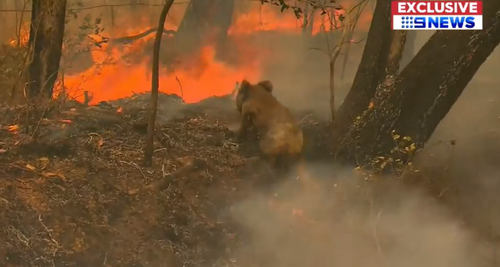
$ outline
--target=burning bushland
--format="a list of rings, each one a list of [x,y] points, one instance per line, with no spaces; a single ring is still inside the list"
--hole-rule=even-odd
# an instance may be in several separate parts
[[[225,1],[192,1],[187,5],[173,5],[165,23],[160,58],[158,107],[154,135],[153,165],[149,168],[141,164],[151,108],[151,66],[156,14],[136,11],[147,4],[131,1],[131,12],[112,12],[108,18],[69,2],[66,16],[74,17],[65,24],[61,63],[52,98],[25,104],[32,86],[28,78],[42,73],[26,69],[30,39],[23,31],[3,48],[19,53],[6,56],[17,67],[3,68],[2,85],[22,99],[21,104],[0,105],[0,173],[4,179],[0,183],[1,226],[0,263],[5,266],[300,266],[387,266],[472,267],[494,263],[495,231],[478,234],[463,225],[464,220],[438,203],[449,188],[436,186],[435,180],[415,173],[410,164],[387,177],[330,164],[337,157],[332,142],[337,124],[325,120],[340,102],[330,92],[343,94],[342,79],[353,74],[348,65],[358,65],[361,55],[359,42],[365,36],[371,21],[371,12],[354,13],[351,25],[344,9],[332,9],[320,15],[298,18],[294,8],[282,13],[272,4],[237,1],[241,6],[215,5]],[[273,80],[273,94],[284,104],[288,121],[295,120],[303,134],[304,160],[311,179],[306,187],[294,174],[278,173],[259,159],[259,136],[252,134],[240,141],[234,131],[241,118],[232,91],[243,78],[255,83],[267,79]],[[359,147],[344,145],[359,141],[353,136],[341,144],[345,150],[384,145],[388,136],[393,144],[413,140],[405,136],[380,134],[384,127],[369,128],[388,107],[382,98],[366,102],[375,83],[366,86],[358,79],[349,98],[364,103],[347,110],[348,115],[362,107],[367,123],[358,123],[365,139],[382,136],[381,142]],[[404,43],[407,33],[397,33],[395,38],[382,28],[388,23],[386,3],[378,1],[378,10],[367,50],[377,52],[361,61],[358,77],[382,77],[382,71],[397,71],[398,62],[389,69],[372,67],[383,61],[391,40]],[[437,190],[436,199],[407,185],[408,181]],[[340,51],[344,52],[339,73],[331,73]],[[392,158],[377,157],[377,163],[396,165]],[[331,108],[316,112],[330,94]],[[415,144],[405,144],[397,150],[415,152]],[[450,35],[455,40],[464,40],[469,33]],[[492,10],[499,7],[494,0],[485,0]],[[440,57],[451,61],[454,54],[448,51]],[[346,22],[338,28],[331,22],[337,20]],[[46,22],[44,35],[54,30]],[[394,57],[401,57],[401,45]],[[435,83],[424,88],[431,91]],[[384,35],[372,34],[378,29]],[[429,62],[420,58],[416,63]]]
[[[435,202],[400,184],[367,183],[364,175],[325,165],[308,165],[315,182],[306,188],[294,177],[279,177],[263,163],[252,159],[258,155],[254,139],[236,143],[231,125],[238,121],[231,96],[210,98],[197,104],[186,104],[176,95],[160,94],[153,167],[141,167],[150,94],[139,94],[131,97],[89,106],[69,101],[56,108],[48,109],[35,126],[36,137],[27,129],[20,115],[27,110],[2,106],[2,139],[0,165],[4,180],[0,184],[3,228],[1,252],[6,266],[143,266],[147,264],[161,266],[306,266],[312,263],[365,264],[385,266],[389,260],[397,266],[405,265],[411,255],[411,262],[438,267],[444,262],[460,260],[461,266],[468,267],[487,260],[481,256],[482,246],[476,244],[468,231],[463,228]],[[319,156],[313,152],[325,146],[321,141],[328,137],[328,130],[318,126],[318,120],[309,116],[299,123],[305,134],[308,159]],[[296,114],[300,120],[304,114]]]
[[[269,191],[275,179],[272,173],[257,162],[246,160],[257,155],[251,142],[238,144],[227,127],[236,121],[234,102],[230,96],[211,98],[196,104],[185,104],[178,96],[161,94],[158,115],[158,124],[155,136],[154,168],[145,168],[140,165],[145,136],[147,109],[150,98],[147,93],[88,107],[78,102],[69,102],[45,112],[44,117],[35,125],[36,137],[26,127],[18,109],[2,106],[3,122],[1,156],[2,174],[9,178],[1,186],[4,209],[2,215],[13,220],[4,220],[4,245],[0,248],[10,266],[45,266],[100,265],[105,264],[125,266],[148,263],[163,266],[195,266],[206,265],[227,266],[233,259],[233,253],[246,238],[239,234],[238,226],[228,217],[231,206],[253,191],[266,187]]]

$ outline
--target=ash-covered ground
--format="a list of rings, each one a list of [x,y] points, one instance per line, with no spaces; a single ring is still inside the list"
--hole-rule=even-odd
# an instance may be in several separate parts
[[[248,144],[237,144],[232,137],[231,125],[237,122],[238,116],[231,96],[210,98],[197,104],[185,104],[178,96],[160,94],[155,142],[154,163],[152,168],[142,167],[142,160],[150,98],[147,93],[127,98],[88,107],[76,102],[67,102],[55,105],[43,111],[43,118],[27,128],[25,120],[25,107],[2,106],[0,156],[2,229],[0,251],[3,266],[232,266],[237,248],[244,239],[238,232],[238,227],[228,215],[232,205],[245,198],[253,191],[268,185],[273,173],[247,158],[257,155],[251,139]],[[129,194],[150,184],[159,186],[133,195]],[[302,123],[316,127],[310,114]]]

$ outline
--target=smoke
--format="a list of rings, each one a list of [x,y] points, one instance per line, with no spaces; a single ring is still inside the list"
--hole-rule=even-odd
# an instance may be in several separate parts
[[[430,266],[480,266],[488,257],[478,241],[500,240],[500,198],[499,162],[500,140],[500,104],[500,81],[497,76],[500,53],[498,48],[483,65],[450,112],[441,123],[424,150],[420,152],[415,164],[421,171],[420,179],[425,186],[408,187],[403,185],[391,185],[394,181],[367,183],[353,176],[349,171],[336,169],[336,178],[331,178],[325,166],[317,166],[311,169],[318,172],[315,176],[329,181],[320,183],[325,192],[303,193],[285,197],[279,202],[287,205],[287,213],[269,207],[267,194],[257,193],[234,208],[233,216],[249,233],[251,238],[239,252],[250,264],[259,258],[268,259],[264,266],[307,266],[324,265],[347,266],[394,266],[408,267],[426,264]],[[228,51],[242,51],[244,58],[265,58],[261,68],[262,78],[273,81],[277,98],[294,111],[308,110],[327,119],[329,115],[328,90],[328,56],[315,48],[325,51],[327,41],[322,33],[307,40],[301,34],[277,32],[254,32],[244,45],[249,51],[223,47]],[[116,16],[102,16],[103,25],[120,25],[117,36],[122,36],[123,25],[140,24],[145,20],[154,28],[160,11],[157,7],[140,7],[140,11],[116,9]],[[341,60],[337,61],[336,82],[337,107],[351,86],[365,43],[352,45],[345,77],[340,78]],[[0,31],[8,33],[3,38],[15,36],[15,13],[3,13],[5,24],[0,23]],[[183,5],[175,5],[167,20],[172,24],[178,24],[184,11]],[[419,32],[415,52],[423,45],[433,32]],[[77,33],[82,20],[71,20],[66,27],[68,32]],[[301,210],[316,223],[312,224],[292,214],[293,209]],[[101,9],[79,12],[80,19],[90,14],[93,19],[101,15]],[[260,2],[246,2],[248,13],[253,12]],[[276,191],[286,193],[292,181],[281,185]],[[490,253],[500,252],[498,244],[491,244]],[[85,1],[85,5],[100,5],[102,1]],[[8,1],[5,8],[14,9],[14,1]],[[107,26],[106,34],[114,35],[113,27]],[[235,42],[234,46],[241,48],[242,44]],[[269,19],[263,16],[263,25]],[[112,12],[108,7],[105,14]]]
[[[324,166],[309,167],[320,180],[313,190],[296,191],[291,189],[296,181],[290,180],[283,183],[270,194],[256,193],[232,209],[232,216],[249,234],[242,239],[243,246],[238,253],[241,266],[271,266],[275,267],[314,266],[379,266],[418,267],[422,266],[437,267],[465,267],[480,266],[488,260],[485,250],[470,231],[463,227],[461,222],[451,214],[447,208],[421,191],[409,188],[390,178],[386,181],[368,182],[346,170],[334,169]],[[321,181],[322,177],[329,182]]]
[[[323,193],[303,193],[281,200],[289,206],[286,212],[279,212],[270,207],[268,201],[270,197],[257,193],[235,208],[233,216],[248,231],[251,238],[240,252],[251,266],[430,266],[494,266],[500,252],[497,241],[500,236],[500,209],[498,153],[500,149],[500,107],[499,79],[494,79],[500,53],[498,48],[482,66],[452,109],[436,130],[426,147],[417,157],[415,164],[420,171],[414,185],[406,186],[396,182],[394,178],[384,182],[367,183],[359,180],[347,171],[336,169],[337,177],[333,179],[324,171],[314,175],[318,178],[330,177],[327,185],[322,185]],[[264,37],[259,41],[261,46],[273,48],[276,64],[268,65],[263,78],[272,80],[275,86],[275,93],[279,100],[294,110],[301,109],[311,110],[328,118],[328,57],[310,49],[311,43],[302,41],[300,36],[294,42],[288,37]],[[339,106],[352,81],[361,57],[363,43],[353,47],[345,79],[340,81],[339,72],[336,79],[337,97]],[[305,213],[323,215],[318,224],[302,223],[291,213],[303,206],[307,206]],[[419,33],[414,52],[416,53],[433,32]],[[317,39],[315,45],[320,45],[322,40]],[[285,183],[280,190],[289,186]]]

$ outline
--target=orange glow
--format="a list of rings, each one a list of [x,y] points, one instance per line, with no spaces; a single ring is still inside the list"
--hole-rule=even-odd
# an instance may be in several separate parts
[[[17,37],[15,38],[9,39],[9,44],[14,47],[17,46],[26,46],[29,40],[29,24],[27,23],[22,23],[21,26],[19,33],[19,45],[18,42]]]
[[[17,125],[14,125],[8,126],[8,131],[13,132],[17,132],[19,129],[19,125],[15,124]]]
[[[228,34],[248,34],[259,31],[277,31],[291,33],[300,33],[303,22],[303,18],[297,19],[292,10],[283,12],[285,13],[280,13],[275,5],[263,5],[262,7],[248,14],[240,14],[235,20]],[[322,32],[322,27],[324,27],[328,30],[330,28],[330,24],[328,15],[320,15],[321,10],[317,10],[312,21],[313,25],[312,34],[315,35]],[[357,22],[357,30],[367,32],[370,26],[372,15],[364,13]],[[338,22],[338,18],[341,14],[345,14],[344,10],[335,10],[334,13]],[[345,6],[346,10],[350,10],[350,6]],[[355,12],[352,13],[353,17]]]
[[[237,52],[231,54],[237,63],[228,64],[215,59],[216,47],[210,40],[206,40],[201,51],[189,56],[184,55],[176,57],[176,67],[160,65],[159,91],[165,93],[172,93],[180,96],[188,103],[198,102],[208,97],[230,94],[233,90],[236,82],[244,78],[253,81],[259,80],[262,76],[261,70],[273,60],[273,51],[267,51],[261,47],[249,44],[245,38],[261,31],[278,31],[283,33],[300,35],[302,31],[301,26],[304,19],[297,19],[292,10],[287,10],[281,13],[278,7],[271,5],[254,2],[249,13],[235,15],[232,25],[229,30],[229,39]],[[126,46],[118,45],[114,47],[105,43],[100,47],[92,46],[91,57],[95,65],[77,74],[64,76],[64,84],[67,94],[79,101],[84,102],[84,91],[88,92],[91,97],[90,104],[127,97],[135,93],[149,92],[151,88],[151,60],[149,55],[144,55],[144,59],[138,63],[132,64],[121,58],[125,53],[145,51],[146,44],[150,46],[155,34],[153,33]],[[116,23],[122,28],[112,28],[110,32],[102,33],[111,39],[119,37],[134,35],[143,32],[151,27],[148,16],[135,21],[131,26],[129,20],[119,17],[124,23]],[[321,16],[318,9],[314,18],[313,34],[321,34],[322,24],[326,23],[325,28],[329,30],[328,15]],[[371,15],[366,14],[359,19],[357,31],[367,32],[370,23]],[[182,17],[175,13],[167,20],[165,28],[175,30]],[[100,44],[100,36],[89,35],[89,40]],[[22,42],[27,42],[29,35],[27,31],[22,36]],[[162,43],[167,42],[174,37],[163,36]],[[59,81],[56,90],[56,94],[63,82]],[[111,57],[113,60],[112,64],[106,63]],[[172,21],[174,14],[177,19]]]
[[[221,62],[214,61],[214,51],[213,47],[204,47],[197,63],[204,67],[201,73],[195,69],[187,70],[177,70],[172,74],[164,74],[159,76],[160,92],[169,93],[173,93],[183,97],[184,100],[189,103],[198,102],[203,99],[212,96],[218,96],[230,93],[234,87],[235,82],[244,78],[255,79],[259,78],[259,73],[250,67],[245,68],[235,69],[227,66]],[[146,59],[143,63],[136,65],[127,65],[123,62],[119,62],[115,65],[94,66],[83,73],[76,75],[65,77],[65,86],[67,87],[68,93],[80,101],[84,101],[83,91],[88,91],[92,94],[92,99],[91,103],[126,97],[136,93],[146,92],[151,90],[151,80],[150,67]],[[100,53],[93,53],[93,59],[97,62],[100,57]],[[159,72],[167,73],[166,68]]]

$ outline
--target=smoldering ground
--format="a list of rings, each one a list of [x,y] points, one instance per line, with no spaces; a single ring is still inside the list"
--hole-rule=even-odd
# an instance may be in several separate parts
[[[239,253],[247,258],[253,267],[258,259],[262,259],[261,266],[466,266],[494,265],[498,260],[498,238],[500,234],[500,198],[497,193],[500,188],[498,158],[500,147],[500,110],[497,103],[500,99],[500,94],[496,89],[500,84],[493,71],[498,68],[498,48],[482,66],[452,109],[439,126],[425,148],[416,158],[415,164],[420,171],[413,179],[412,185],[404,185],[394,177],[384,182],[366,183],[355,179],[350,170],[330,170],[316,175],[323,180],[334,172],[337,178],[325,185],[323,193],[300,194],[283,201],[288,207],[284,213],[269,207],[269,197],[257,193],[236,207],[233,212],[233,217],[250,232],[251,240]],[[287,42],[287,46],[280,42],[280,49],[272,49],[292,56],[282,58],[278,67],[271,67],[263,75],[274,82],[278,99],[293,109],[307,109],[328,116],[328,69],[326,56],[304,48],[304,43]],[[336,79],[338,106],[349,88],[361,56],[362,43],[353,54],[344,80]],[[292,214],[305,204],[308,208],[303,212],[323,215],[318,224],[305,223]],[[323,67],[310,72],[305,72],[296,57],[306,58]],[[415,52],[425,43],[432,33],[418,34]],[[347,184],[347,189],[332,185],[340,181]],[[291,77],[303,77],[299,82]]]
[[[318,183],[314,190],[289,194],[290,183],[294,183],[292,178],[276,188],[276,194],[262,194],[258,192],[232,208],[231,215],[248,233],[242,239],[243,244],[238,253],[241,266],[284,266],[390,266],[415,267],[420,266],[441,267],[445,266],[462,267],[481,266],[492,259],[481,239],[463,226],[462,222],[453,215],[448,208],[420,190],[409,188],[395,180],[388,177],[386,181],[369,182],[349,170],[318,165],[309,167]]]
[[[239,260],[248,265],[275,266],[397,266],[410,267],[419,265],[464,267],[481,266],[486,262],[494,263],[494,255],[499,245],[495,242],[500,235],[499,183],[497,162],[500,149],[499,98],[500,94],[497,89],[500,84],[494,71],[498,70],[498,60],[500,53],[498,49],[483,66],[436,131],[425,149],[419,154],[416,164],[420,172],[421,183],[416,186],[404,186],[390,179],[386,182],[366,182],[357,180],[350,170],[332,170],[325,166],[310,167],[317,178],[329,181],[321,182],[322,191],[282,196],[290,186],[287,182],[277,189],[281,192],[274,206],[268,204],[269,196],[257,192],[233,208],[232,216],[250,235],[242,237],[243,247],[238,250]],[[308,49],[314,45],[301,43],[296,35],[293,42],[279,34],[273,36],[267,33],[253,40],[260,49],[273,51],[273,62],[266,64],[262,79],[271,79],[275,85],[277,98],[292,109],[311,109],[328,117],[328,58],[319,52]],[[364,43],[352,47],[348,74],[343,80],[337,79],[338,105],[348,90],[360,59]],[[427,36],[420,36],[416,50],[426,41]],[[152,18],[154,26],[157,16],[147,16]]]

